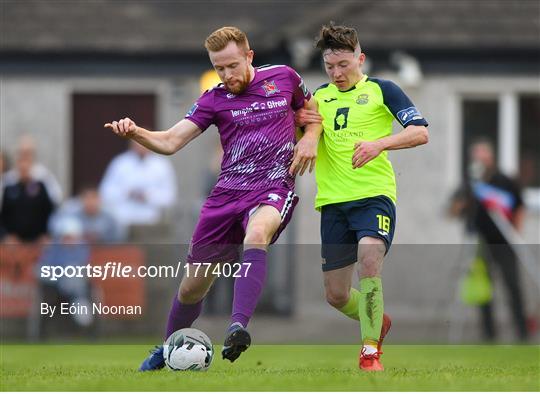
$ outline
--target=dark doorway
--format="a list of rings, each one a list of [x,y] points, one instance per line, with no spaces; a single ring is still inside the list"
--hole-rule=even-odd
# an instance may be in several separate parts
[[[114,135],[111,131],[103,128],[103,124],[125,117],[131,117],[138,125],[152,130],[155,129],[155,95],[151,94],[74,94],[72,99],[73,107],[72,142],[72,158],[73,168],[71,182],[72,187],[71,194],[76,194],[86,185],[98,185],[108,164],[112,158],[127,148],[127,141]]]

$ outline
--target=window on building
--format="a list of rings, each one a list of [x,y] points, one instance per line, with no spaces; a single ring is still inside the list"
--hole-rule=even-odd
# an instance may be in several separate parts
[[[519,99],[519,180],[523,186],[529,188],[531,187],[536,188],[540,187],[540,95],[534,95],[522,95]]]
[[[471,143],[476,139],[481,137],[489,139],[493,143],[497,158],[498,167],[502,172],[518,181],[523,189],[523,194],[527,207],[532,211],[540,212],[540,95],[535,92],[525,93],[501,92],[495,95],[486,97],[470,97],[464,96],[461,101],[462,119],[462,140],[461,155],[462,174],[464,178],[469,167],[468,150]]]
[[[465,175],[468,168],[469,168],[468,149],[472,142],[480,138],[488,138],[494,145],[495,152],[497,152],[498,146],[498,142],[499,102],[497,98],[492,99],[466,99],[462,101],[462,111],[463,115],[462,122],[463,137],[462,152],[462,163],[463,175]]]

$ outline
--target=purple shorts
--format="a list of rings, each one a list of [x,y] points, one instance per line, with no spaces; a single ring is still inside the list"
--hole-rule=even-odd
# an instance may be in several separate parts
[[[281,223],[271,242],[275,242],[292,217],[293,210],[299,200],[294,191],[285,186],[279,186],[261,190],[235,190],[215,187],[203,206],[190,245],[187,259],[188,263],[223,263],[236,261],[239,256],[239,250],[244,241],[246,228],[251,214],[261,205],[269,205],[275,207],[281,215]]]

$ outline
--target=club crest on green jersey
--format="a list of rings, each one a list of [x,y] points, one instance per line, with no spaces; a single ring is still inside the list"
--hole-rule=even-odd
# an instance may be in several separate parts
[[[356,102],[357,104],[364,105],[368,103],[369,99],[369,95],[367,94],[361,94],[357,97]]]

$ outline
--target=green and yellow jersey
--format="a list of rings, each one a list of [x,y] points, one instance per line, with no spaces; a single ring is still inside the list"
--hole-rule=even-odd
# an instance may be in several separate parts
[[[359,141],[373,141],[391,135],[394,117],[404,127],[411,125],[420,125],[427,126],[427,122],[420,114],[411,101],[399,87],[391,81],[371,78],[366,75],[352,88],[342,92],[333,84],[322,85],[313,93],[318,103],[319,111],[323,118],[323,133],[319,142],[316,166],[316,178],[318,190],[314,206],[318,209],[324,205],[351,201],[382,195],[389,197],[395,203],[396,201],[396,185],[394,171],[385,151],[359,169],[352,169],[352,159],[355,143]]]

